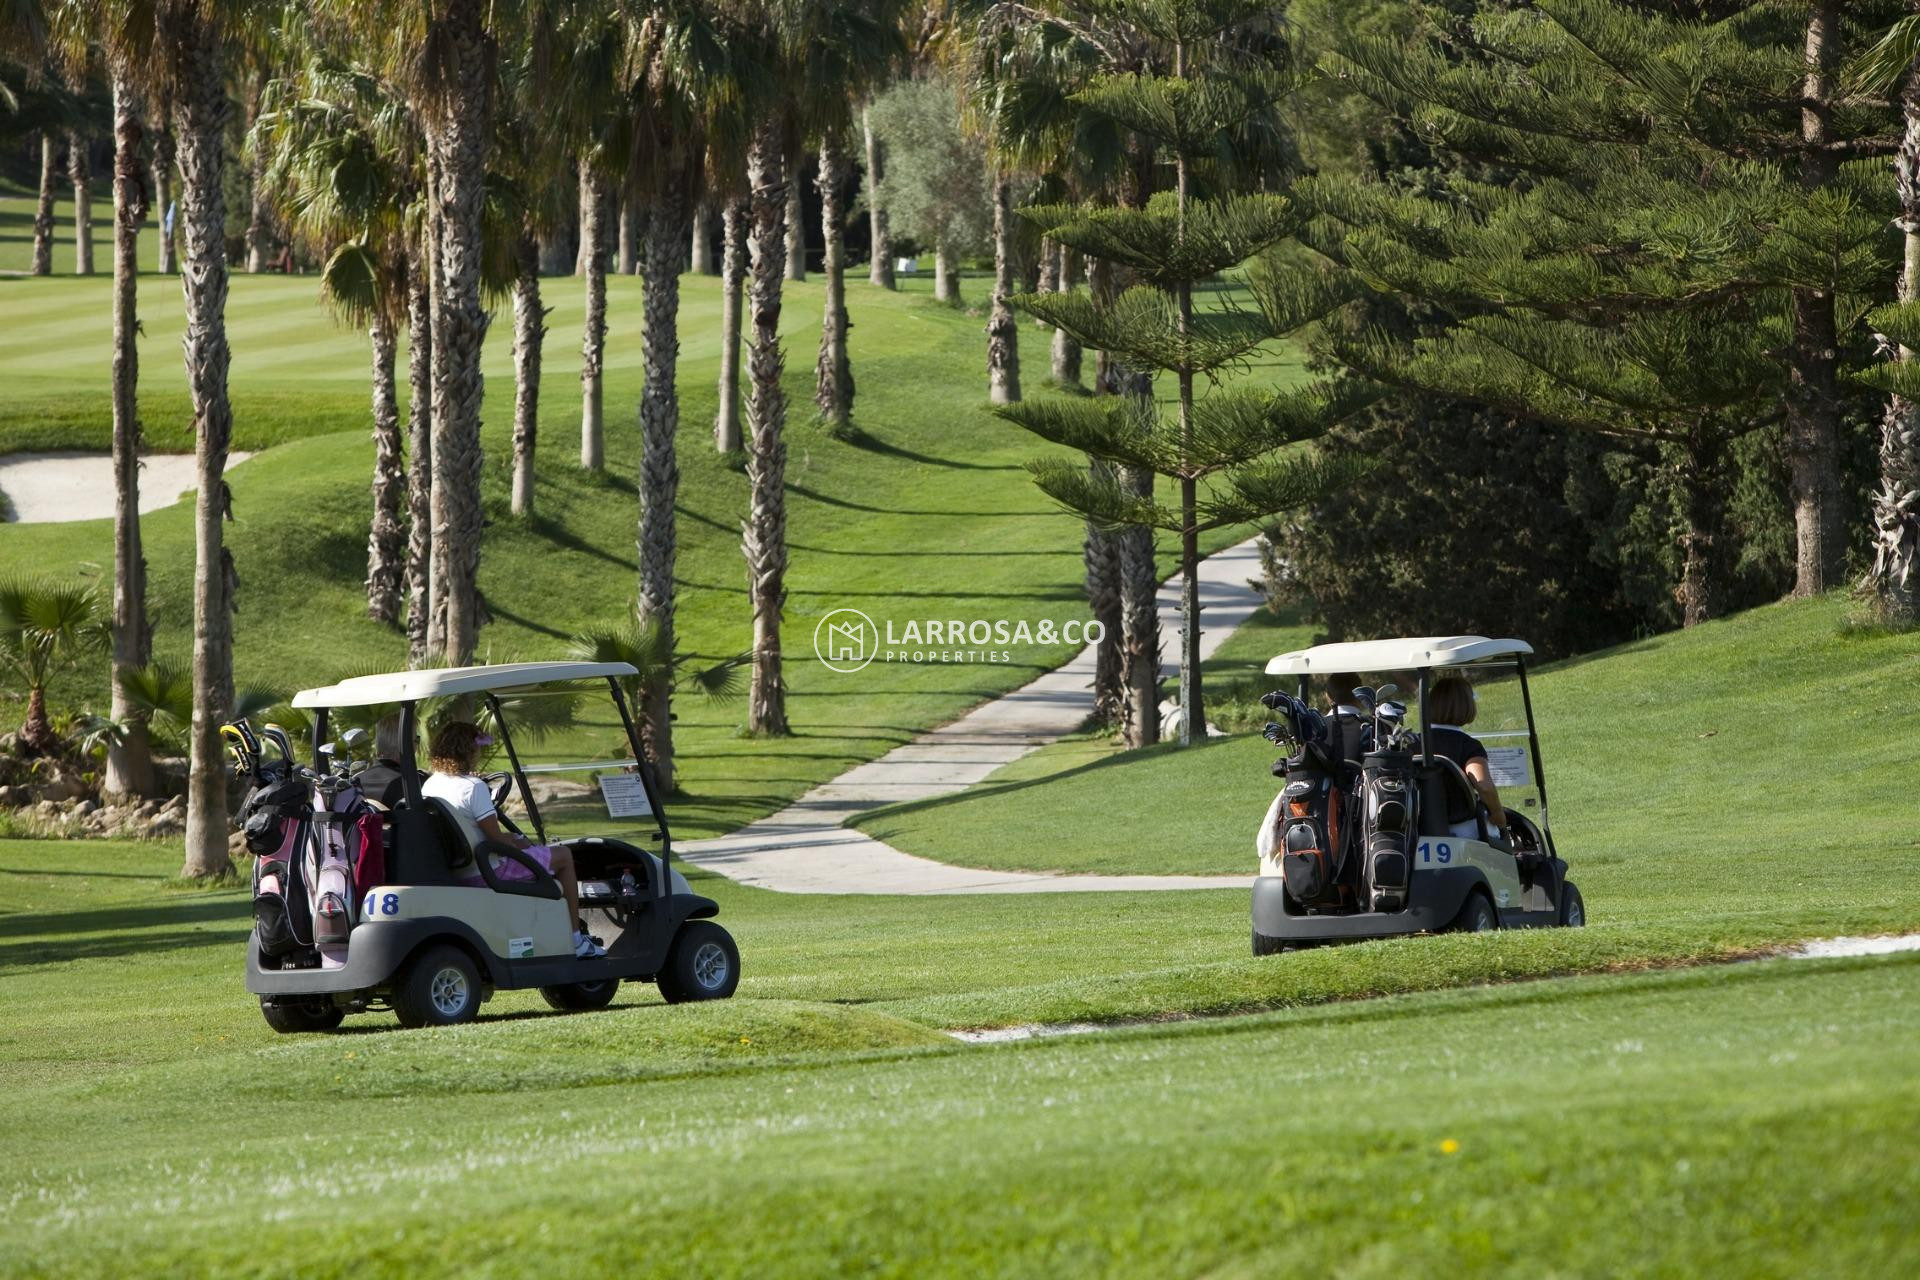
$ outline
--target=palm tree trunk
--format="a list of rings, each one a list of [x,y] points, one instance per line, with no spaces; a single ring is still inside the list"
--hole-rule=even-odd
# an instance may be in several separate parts
[[[694,274],[709,276],[717,274],[711,231],[712,211],[708,201],[702,200],[696,206],[692,215],[690,233],[689,269]]]
[[[1839,467],[1840,404],[1836,368],[1838,340],[1834,293],[1830,288],[1793,288],[1789,393],[1786,399],[1786,434],[1796,528],[1796,596],[1816,595],[1837,584],[1845,549],[1845,531],[1841,514]],[[1833,181],[1838,158],[1827,148],[1834,74],[1839,62],[1839,6],[1836,0],[1821,0],[1808,9],[1805,48],[1805,75],[1802,87],[1800,183],[1805,191],[1814,192]]]
[[[585,272],[585,317],[582,352],[582,401],[580,466],[591,471],[600,471],[604,465],[603,370],[606,329],[606,179],[591,170],[583,186],[582,255]]]
[[[739,372],[742,318],[742,301],[747,255],[748,201],[730,197],[723,208],[722,297],[722,338],[715,437],[718,452],[727,453],[741,449]]]
[[[376,310],[369,330],[372,364],[372,405],[375,464],[372,484],[373,512],[368,545],[367,616],[377,622],[389,625],[399,622],[407,545],[405,518],[407,478],[395,382],[397,337],[390,317]]]
[[[121,688],[122,678],[150,660],[150,642],[145,605],[145,566],[138,505],[141,426],[138,415],[137,289],[139,233],[149,209],[149,194],[140,160],[145,131],[139,102],[124,68],[116,66],[113,73],[115,230],[112,385],[115,555],[111,634],[112,666],[111,717],[126,728],[123,736],[108,748],[103,789],[108,795],[143,796],[152,793],[154,779],[145,714],[134,707]]]
[[[882,144],[871,127],[869,108],[863,105],[861,115],[866,157],[866,192],[868,201],[871,250],[869,277],[870,283],[889,290],[897,289],[888,214],[881,196],[881,184],[884,180],[884,160]]]
[[[1082,350],[1080,344],[1063,329],[1054,328],[1051,349],[1051,376],[1056,385],[1064,387],[1079,387],[1081,382]],[[1055,289],[1061,293],[1072,293],[1074,286],[1076,256],[1073,250],[1064,244],[1057,247],[1057,267],[1055,275]]]
[[[577,174],[576,227],[574,274],[583,277],[587,271],[588,247],[587,220],[594,205],[592,197],[592,178],[589,166],[584,159],[579,162]]]
[[[779,335],[789,204],[779,121],[763,121],[756,130],[748,157],[752,220],[750,306],[752,325],[749,359],[750,379],[747,468],[750,485],[750,510],[742,531],[753,613],[753,653],[748,715],[748,730],[762,734],[787,734],[780,630],[788,555],[785,538],[784,473],[786,446],[783,439],[786,404],[781,382],[784,361]]]
[[[678,425],[677,385],[679,269],[688,234],[688,178],[685,168],[663,174],[647,223],[642,344],[644,380],[639,409],[642,451],[638,483],[640,509],[638,531],[639,568],[638,611],[640,622],[658,625],[666,654],[672,654],[675,643],[675,509],[679,478],[675,444]],[[663,790],[673,789],[673,755],[670,678],[662,676],[645,689],[642,712],[646,746]]]
[[[844,206],[840,195],[847,162],[836,133],[830,130],[819,152],[819,173],[824,247],[825,304],[821,339],[816,368],[816,403],[832,434],[842,434],[850,426],[855,389],[848,353],[849,319],[845,303]]]
[[[432,254],[429,234],[423,230],[407,267],[409,334],[409,455],[408,488],[409,534],[407,567],[409,666],[418,667],[428,662],[430,623],[433,611],[431,563],[432,535]]]
[[[1003,174],[996,180],[994,190],[994,230],[995,278],[987,328],[988,344],[989,399],[992,404],[1017,403],[1021,398],[1019,372],[1018,325],[1010,300],[1014,291],[1012,238],[1011,183]]]
[[[958,265],[949,249],[947,241],[943,238],[936,242],[935,259],[934,300],[956,306],[962,302],[961,286]]]
[[[159,242],[158,269],[163,274],[174,274],[178,271],[177,248],[177,229],[174,222],[174,175],[176,151],[171,123],[167,123],[155,134],[153,166],[157,196]]]
[[[1879,458],[1881,484],[1873,496],[1873,559],[1863,586],[1870,592],[1883,622],[1903,629],[1920,620],[1920,583],[1913,578],[1915,561],[1920,552],[1920,402],[1896,395],[1890,397],[1882,419]],[[1905,130],[1894,163],[1904,253],[1896,297],[1905,305],[1920,301],[1920,66],[1919,62],[1909,74],[1901,96]],[[1893,357],[1908,364],[1920,357],[1912,348],[1897,346]]]
[[[75,275],[90,276],[94,273],[92,233],[91,194],[91,176],[86,145],[77,133],[68,132],[69,177],[73,187],[75,206],[74,222],[75,242]]]
[[[51,274],[51,252],[54,223],[55,183],[58,167],[58,150],[53,136],[49,131],[41,134],[41,175],[34,225],[34,236],[30,272],[33,276],[46,276]]]
[[[538,241],[531,229],[524,229],[516,246],[517,271],[514,288],[515,337],[513,351],[516,389],[514,418],[511,511],[518,516],[530,515],[533,511],[535,466],[543,343],[547,310],[542,305],[540,286]]]
[[[223,477],[233,424],[227,384],[230,355],[223,317],[228,283],[222,150],[229,108],[220,63],[220,36],[200,5],[168,5],[160,7],[158,40],[170,65],[182,182],[182,221],[186,241],[184,357],[196,428],[196,460],[193,690],[184,877],[206,877],[230,873],[226,776],[219,728],[232,708],[232,621],[236,581],[231,553],[223,544],[223,521],[230,515],[230,495]]]
[[[1050,237],[1041,237],[1033,291],[1038,294],[1048,294],[1061,291],[1059,281],[1059,257],[1057,247]],[[1033,320],[1034,325],[1044,330],[1051,328],[1044,319],[1035,316]]]
[[[1207,737],[1200,647],[1202,612],[1198,594],[1197,483],[1194,474],[1194,369],[1189,357],[1178,368],[1178,425],[1180,456],[1184,473],[1180,476],[1181,514],[1181,611],[1182,629],[1179,680],[1182,747],[1205,742]],[[1189,162],[1184,152],[1176,157],[1176,199],[1178,242],[1184,245],[1190,194]],[[1177,330],[1183,350],[1190,344],[1193,315],[1192,281],[1181,280],[1176,290]],[[1175,42],[1175,74],[1184,78],[1187,71],[1185,43]]]
[[[785,237],[785,278],[790,281],[804,282],[806,278],[806,224],[803,194],[805,186],[804,167],[797,165],[788,176],[784,227]]]
[[[1086,592],[1091,614],[1101,624],[1102,634],[1096,648],[1093,686],[1095,722],[1116,727],[1123,722],[1123,694],[1121,644],[1124,625],[1121,610],[1121,586],[1118,544],[1112,535],[1087,522],[1083,550]],[[1089,457],[1089,465],[1097,480],[1110,481],[1115,473],[1112,463]]]
[[[623,275],[635,275],[639,269],[640,241],[638,209],[638,200],[632,193],[623,191],[618,198],[619,220],[617,273]]]
[[[245,236],[247,251],[247,273],[258,274],[268,271],[274,248],[273,207],[265,179],[267,154],[264,147],[252,147],[250,151],[248,177],[249,220]],[[246,126],[250,135],[257,118],[265,88],[266,74],[262,73],[253,80],[249,95]]]
[[[484,608],[476,583],[482,534],[480,414],[484,389],[480,358],[489,319],[481,298],[482,230],[486,146],[491,126],[491,43],[482,27],[483,0],[449,0],[438,23],[447,78],[438,103],[425,117],[428,142],[437,163],[437,208],[441,214],[434,331],[433,482],[433,573],[444,585],[446,618],[441,653],[452,666],[471,663]]]
[[[60,738],[53,730],[47,710],[44,684],[32,684],[29,689],[26,716],[18,732],[18,742],[21,754],[28,758],[58,756],[61,746]]]
[[[1158,690],[1160,633],[1157,606],[1158,577],[1151,531],[1129,527],[1110,534],[1118,567],[1121,617],[1118,675],[1122,691],[1120,723],[1122,739],[1129,747],[1147,746],[1159,740]],[[1097,354],[1095,394],[1133,397],[1143,413],[1153,413],[1151,377],[1126,368],[1104,351]],[[1111,305],[1119,290],[1113,267],[1102,259],[1088,259],[1087,270],[1090,292],[1105,305]],[[1151,497],[1154,478],[1152,471],[1125,469],[1122,476],[1136,494]]]

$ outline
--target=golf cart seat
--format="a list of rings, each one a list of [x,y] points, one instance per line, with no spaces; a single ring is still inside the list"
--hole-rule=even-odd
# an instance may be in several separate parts
[[[1489,815],[1477,789],[1458,764],[1450,758],[1437,755],[1433,757],[1432,770],[1427,776],[1426,791],[1421,808],[1421,834],[1427,836],[1447,836],[1453,824],[1471,821],[1477,822],[1479,840],[1496,848],[1511,849],[1506,834],[1489,823]]]
[[[435,797],[423,797],[419,816],[424,819],[425,846],[438,854],[438,858],[409,858],[410,869],[438,862],[438,876],[424,883],[456,884],[477,872],[494,892],[556,899],[565,896],[553,876],[520,850],[488,838],[471,816]],[[499,858],[518,863],[532,872],[532,880],[506,880],[499,875],[495,865]]]

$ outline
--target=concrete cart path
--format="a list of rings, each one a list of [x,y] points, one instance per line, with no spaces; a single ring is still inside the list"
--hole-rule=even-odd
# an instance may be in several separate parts
[[[904,853],[843,823],[878,806],[959,792],[979,782],[1001,766],[1079,729],[1091,713],[1094,651],[1089,647],[1059,668],[809,792],[787,808],[728,835],[677,846],[675,851],[688,861],[750,885],[792,893],[898,894],[1011,893],[1229,888],[1248,887],[1253,874],[1232,876],[1082,875],[996,871],[956,866]],[[1262,604],[1262,597],[1249,583],[1261,571],[1256,538],[1207,557],[1201,564],[1202,656],[1208,656]],[[1162,671],[1177,671],[1179,635],[1178,579],[1159,591]]]

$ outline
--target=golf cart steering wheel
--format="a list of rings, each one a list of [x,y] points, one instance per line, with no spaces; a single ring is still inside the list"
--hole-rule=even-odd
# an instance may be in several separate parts
[[[497,772],[483,775],[483,780],[488,787],[496,810],[503,810],[511,796],[514,780],[513,774],[509,772]]]

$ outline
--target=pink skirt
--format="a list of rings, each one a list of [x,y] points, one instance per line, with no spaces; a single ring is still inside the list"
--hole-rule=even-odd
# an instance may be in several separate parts
[[[499,857],[494,865],[497,878],[504,882],[528,882],[534,879],[533,873],[518,861]],[[533,846],[520,851],[551,874],[553,870],[552,851],[548,846]],[[473,873],[461,879],[459,883],[464,886],[483,887],[487,884],[484,876],[476,869]]]

